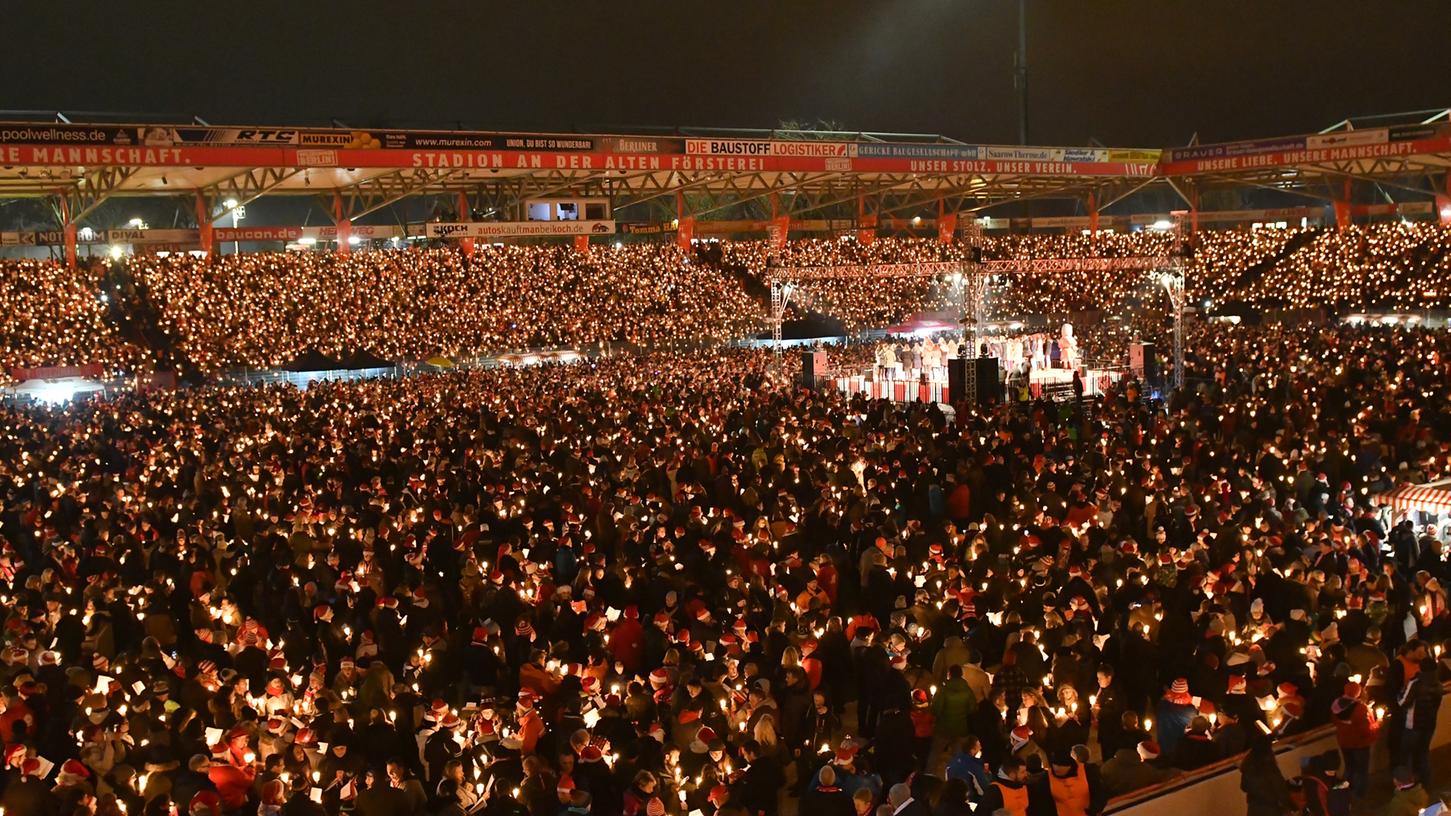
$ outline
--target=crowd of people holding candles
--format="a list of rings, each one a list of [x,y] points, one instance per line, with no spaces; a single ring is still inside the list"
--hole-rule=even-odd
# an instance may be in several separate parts
[[[789,363],[763,349],[659,350],[527,368],[474,369],[308,387],[211,385],[100,397],[60,407],[0,405],[0,805],[6,814],[569,816],[771,816],[790,811],[862,816],[1097,815],[1115,798],[1152,795],[1209,768],[1237,774],[1250,814],[1416,813],[1442,794],[1430,755],[1447,671],[1446,520],[1387,508],[1388,490],[1451,477],[1451,335],[1426,329],[1298,322],[1248,326],[1196,323],[1186,337],[1187,388],[1156,404],[1130,376],[1095,403],[1009,400],[993,408],[894,403],[799,386]],[[142,271],[152,291],[194,292],[166,315],[194,360],[273,354],[250,330],[307,332],[296,303],[287,327],[264,314],[212,310],[228,294],[164,279],[191,262],[162,259]],[[1273,747],[1329,726],[1338,744],[1283,775]],[[563,340],[623,306],[576,297],[564,323],[532,326]],[[379,325],[363,339],[381,351],[403,353],[419,329]],[[1085,348],[1117,345],[1122,326],[1079,327]],[[396,256],[401,268],[455,255],[434,251]],[[347,332],[341,309],[313,331]],[[447,325],[494,337],[456,314]],[[259,270],[291,256],[257,256]]]

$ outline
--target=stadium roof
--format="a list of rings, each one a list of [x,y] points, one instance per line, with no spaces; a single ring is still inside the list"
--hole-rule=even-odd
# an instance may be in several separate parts
[[[336,218],[355,221],[414,195],[466,195],[477,212],[509,213],[527,199],[552,196],[605,197],[617,213],[638,206],[669,213],[688,195],[688,213],[704,220],[743,202],[766,199],[796,218],[865,201],[885,217],[941,204],[948,211],[974,212],[1033,197],[1090,199],[1099,210],[1153,184],[1169,185],[1189,206],[1204,189],[1257,186],[1332,201],[1348,180],[1363,180],[1427,196],[1446,191],[1433,177],[1451,169],[1451,113],[1439,110],[1347,119],[1317,134],[1165,149],[970,145],[938,135],[827,131],[677,128],[655,133],[580,134],[212,125],[196,117],[175,117],[172,122],[108,122],[100,115],[16,112],[0,123],[0,199],[46,198],[63,218],[79,224],[108,198],[134,196],[197,198],[213,214],[229,199],[243,205],[262,196],[321,196]]]

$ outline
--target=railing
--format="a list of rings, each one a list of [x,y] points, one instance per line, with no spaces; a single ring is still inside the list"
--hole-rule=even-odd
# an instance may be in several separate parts
[[[1239,754],[1158,784],[1116,797],[1109,802],[1104,813],[1125,816],[1221,816],[1242,812],[1244,796],[1240,789],[1239,765],[1245,754]],[[1338,749],[1334,727],[1327,725],[1276,741],[1274,748],[1278,765],[1287,780],[1300,773],[1302,759]],[[1440,709],[1432,749],[1451,744],[1451,706],[1442,705]],[[1382,738],[1372,750],[1372,771],[1381,771],[1391,766],[1386,741]],[[1451,682],[1445,686],[1451,692]]]

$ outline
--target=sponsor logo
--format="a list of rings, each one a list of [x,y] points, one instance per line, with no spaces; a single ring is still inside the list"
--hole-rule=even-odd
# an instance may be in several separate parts
[[[654,153],[660,151],[659,141],[651,139],[620,138],[614,141],[613,148],[616,152],[629,153]]]
[[[326,131],[303,132],[298,135],[298,143],[303,146],[318,147],[332,147],[342,149],[374,149],[382,147],[382,142],[372,133],[365,131],[350,131],[346,132]]]
[[[316,167],[334,167],[338,165],[338,155],[336,150],[298,149],[296,153],[296,161],[299,166]]]
[[[244,129],[235,131],[231,134],[231,140],[243,144],[291,144],[297,141],[298,131],[282,129]]]
[[[686,141],[686,153],[693,155],[732,156],[757,156],[845,158],[856,155],[856,145],[836,142],[708,139],[694,139]]]
[[[595,234],[613,234],[616,230],[615,222],[610,220],[600,221],[563,221],[431,223],[425,225],[427,236],[435,238],[466,237],[487,238],[516,236],[577,236]]]
[[[725,140],[687,140],[687,154],[706,155],[749,156],[766,156],[771,154],[771,142],[767,141]]]
[[[1388,131],[1382,128],[1362,131],[1348,131],[1310,136],[1305,139],[1305,147],[1311,149],[1331,147],[1352,146],[1385,143],[1388,139]]]
[[[863,144],[857,146],[857,155],[862,157],[883,158],[970,160],[977,160],[980,156],[980,147],[964,145],[913,144]]]
[[[112,133],[105,129],[97,128],[71,128],[55,126],[0,125],[0,143],[75,143],[102,144],[111,141]],[[116,129],[114,136],[117,144],[130,144],[130,137],[125,135],[124,129]]]

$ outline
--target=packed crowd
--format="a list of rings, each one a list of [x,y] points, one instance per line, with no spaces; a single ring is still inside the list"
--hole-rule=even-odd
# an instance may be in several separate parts
[[[122,339],[107,317],[107,303],[104,283],[105,271],[103,267],[82,266],[72,270],[53,262],[34,260],[11,260],[0,263],[0,313],[6,315],[0,327],[0,380],[10,368],[21,367],[101,365],[110,374],[144,365],[145,351]]]
[[[224,256],[212,262],[186,255],[134,259],[130,266],[161,306],[163,326],[199,370],[208,374],[227,367],[276,367],[311,347],[338,359],[365,350],[392,360],[417,360],[440,354],[451,357],[533,346],[590,345],[606,341],[659,346],[685,337],[716,341],[747,335],[762,323],[762,308],[728,277],[669,246],[640,244],[618,249],[598,247],[585,254],[563,247],[485,246],[468,259],[450,250],[391,251],[356,254],[271,253]]]
[[[1401,480],[1438,478],[1451,468],[1450,337],[1430,332],[1300,326],[1274,329],[1206,328],[1190,337],[1189,367],[1208,384],[1157,409],[1113,392],[1092,415],[1040,403],[956,413],[791,388],[761,352],[624,356],[563,366],[442,373],[398,380],[234,389],[215,386],[89,402],[62,410],[5,406],[0,424],[0,577],[5,582],[0,666],[1,805],[7,814],[497,814],[501,816],[774,816],[784,799],[829,815],[1097,814],[1108,800],[1225,759],[1240,763],[1251,814],[1344,813],[1368,791],[1368,746],[1385,739],[1398,766],[1396,802],[1424,801],[1449,626],[1442,544],[1424,528],[1376,514],[1371,497]],[[1267,752],[1269,740],[1334,723],[1342,746],[1286,781]]]
[[[51,261],[0,262],[0,298],[17,318],[0,327],[0,362],[6,367],[99,361],[107,370],[145,370],[174,350],[195,373],[210,374],[227,368],[280,366],[310,348],[338,358],[364,351],[390,359],[471,356],[531,346],[588,346],[608,342],[667,348],[681,339],[720,341],[762,333],[769,309],[764,280],[778,267],[966,261],[974,250],[965,243],[944,244],[928,239],[883,237],[870,244],[830,239],[796,240],[779,250],[762,241],[710,244],[710,251],[683,252],[670,243],[597,246],[584,253],[558,246],[485,246],[468,259],[449,249],[367,252],[349,257],[323,253],[262,253],[203,260],[187,255],[132,258],[126,271],[154,312],[167,348],[143,348],[116,330],[108,316],[101,270],[70,271]],[[1274,309],[1322,308],[1337,312],[1374,308],[1416,311],[1451,307],[1451,231],[1437,225],[1400,223],[1335,230],[1206,231],[1197,238],[1187,277],[1190,300]],[[991,317],[1059,316],[1078,311],[1130,312],[1165,308],[1165,295],[1147,271],[1068,269],[1050,273],[1011,271],[994,277],[987,300]],[[788,320],[816,313],[839,319],[847,332],[898,325],[925,311],[954,316],[965,298],[960,274],[937,277],[867,277],[803,282],[792,296]],[[1173,251],[1176,237],[1163,231],[1131,233],[995,236],[981,240],[985,260],[1161,256]]]

